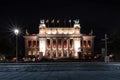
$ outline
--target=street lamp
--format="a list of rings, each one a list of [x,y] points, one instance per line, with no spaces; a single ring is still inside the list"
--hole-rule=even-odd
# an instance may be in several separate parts
[[[18,46],[17,42],[18,44],[18,39],[19,29],[15,28],[17,29],[14,29],[14,32],[16,36],[16,62],[18,62]]]

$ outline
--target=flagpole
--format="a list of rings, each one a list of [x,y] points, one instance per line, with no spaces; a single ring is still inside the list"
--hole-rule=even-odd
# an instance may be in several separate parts
[[[66,20],[64,20],[64,25],[66,28]]]
[[[59,28],[60,26],[60,21],[59,23]]]
[[[57,20],[57,24],[59,25],[56,26],[60,27],[60,20]]]
[[[71,19],[69,20],[70,26],[71,27],[72,26],[71,23]]]
[[[49,20],[47,18],[46,22],[48,27],[49,27]]]
[[[70,28],[71,26],[71,21],[70,23]]]
[[[54,28],[55,26],[55,19],[54,21]]]

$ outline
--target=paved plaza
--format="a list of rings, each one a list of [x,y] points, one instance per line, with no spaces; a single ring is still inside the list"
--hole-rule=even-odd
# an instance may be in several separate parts
[[[118,63],[88,63],[70,62],[66,63],[62,62],[64,63],[31,63],[33,64],[29,63],[20,63],[14,64],[16,63],[10,63],[6,64],[4,63],[0,64],[0,80],[120,80],[120,64]]]

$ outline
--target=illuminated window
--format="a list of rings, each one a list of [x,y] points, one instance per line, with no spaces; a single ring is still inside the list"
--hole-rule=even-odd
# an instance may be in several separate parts
[[[28,51],[28,55],[32,55],[32,52],[30,51]]]
[[[33,41],[33,47],[36,47],[36,41]]]
[[[33,55],[36,55],[36,51],[33,51]]]
[[[56,40],[54,38],[53,42],[53,46],[55,49],[56,45]]]
[[[28,42],[28,47],[31,47],[32,44],[31,43],[33,42],[29,41]]]
[[[72,48],[73,46],[73,39],[70,39],[70,43],[69,47]]]
[[[61,43],[62,39],[58,39],[58,48],[61,48]]]
[[[88,47],[91,47],[91,41],[88,41]]]
[[[67,48],[67,40],[64,40],[64,48]]]
[[[87,45],[86,41],[83,41],[83,47],[86,47]]]
[[[50,48],[50,41],[51,40],[47,39],[47,47]]]

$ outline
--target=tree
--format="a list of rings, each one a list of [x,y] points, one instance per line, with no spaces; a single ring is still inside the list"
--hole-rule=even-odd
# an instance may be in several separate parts
[[[6,58],[10,58],[14,56],[15,56],[15,45],[12,41],[5,37],[1,37],[0,40],[0,53],[4,55],[5,55]]]
[[[112,52],[113,53],[116,60],[120,60],[120,32],[119,31],[115,31],[111,36],[110,41],[112,42],[109,44],[109,48],[110,52]]]

